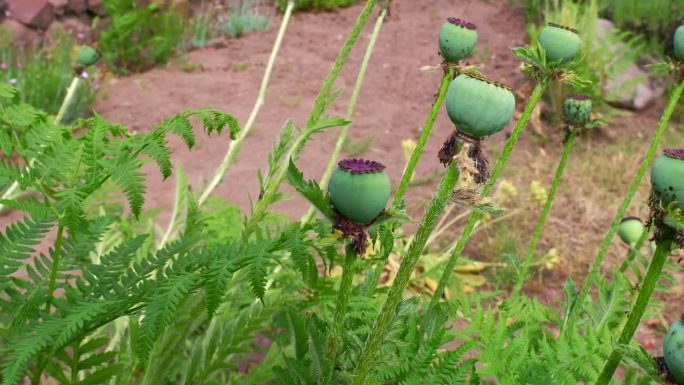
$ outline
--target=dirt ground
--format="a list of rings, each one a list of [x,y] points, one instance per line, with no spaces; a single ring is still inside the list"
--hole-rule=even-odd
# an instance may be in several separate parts
[[[427,115],[441,76],[440,72],[418,72],[419,66],[439,64],[436,34],[447,16],[457,15],[480,24],[478,44],[487,55],[482,71],[496,80],[512,84],[519,76],[516,63],[508,47],[523,44],[525,39],[520,11],[482,2],[424,1],[398,1],[392,10],[392,17],[385,24],[378,40],[357,105],[350,131],[351,138],[375,137],[372,147],[362,156],[383,161],[393,181],[400,179],[405,164],[400,140],[417,137]],[[226,48],[195,51],[189,55],[189,61],[202,64],[202,71],[186,72],[178,68],[156,69],[140,75],[112,80],[106,87],[105,96],[96,103],[95,109],[108,119],[121,122],[136,130],[145,130],[187,107],[213,106],[234,114],[243,125],[256,99],[260,82],[279,24],[276,18],[269,32],[249,34],[239,39],[228,39]],[[292,18],[274,69],[265,104],[256,120],[254,132],[246,140],[237,161],[215,193],[245,208],[249,206],[249,197],[258,195],[256,171],[267,167],[267,157],[285,121],[291,118],[298,125],[304,124],[317,93],[360,9],[356,6],[333,13],[297,13]],[[173,144],[176,164],[182,164],[196,187],[209,178],[222,158],[228,145],[228,136],[208,138],[199,137],[196,149],[187,152],[178,140]],[[306,147],[299,162],[307,177],[318,177],[324,171],[339,130],[333,129],[317,136]],[[370,21],[334,87],[345,90],[329,113],[343,117],[372,26]],[[452,127],[445,114],[441,113],[426,149],[428,156],[420,164],[418,174],[426,174],[439,167],[434,155]],[[170,205],[173,200],[172,182],[163,183],[156,175],[152,175],[147,204],[151,206]],[[274,208],[297,216],[307,207],[303,199],[293,199]],[[478,64],[481,54],[475,54],[472,61]],[[416,190],[407,198],[416,200]]]

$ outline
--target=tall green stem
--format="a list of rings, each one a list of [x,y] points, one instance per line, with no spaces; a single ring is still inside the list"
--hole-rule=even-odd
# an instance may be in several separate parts
[[[667,259],[670,253],[672,242],[672,233],[671,230],[662,232],[665,233],[664,239],[657,242],[657,247],[643,282],[638,293],[636,301],[633,308],[629,314],[628,318],[618,339],[618,343],[624,345],[630,342],[637,328],[646,309]],[[621,360],[622,356],[621,352],[614,350],[605,365],[596,385],[607,385],[610,381]]]
[[[432,105],[431,109],[415,148],[411,155],[394,196],[393,207],[397,207],[403,199],[414,172],[417,163],[423,152],[424,147],[431,133],[433,126],[446,94],[448,87],[453,79],[455,71],[454,66],[449,66],[442,79],[438,93]]]
[[[573,326],[575,320],[585,301],[589,291],[595,281],[616,231],[638,188],[657,151],[658,145],[670,118],[681,95],[684,88],[684,80],[680,80],[674,89],[671,95],[668,103],[664,111],[645,158],[630,186],[628,191],[617,212],[605,237],[602,242],[597,256],[591,266],[588,274],[576,301],[576,306],[573,307],[564,323],[561,334]]]
[[[275,176],[265,188],[261,198],[255,203],[252,215],[247,222],[243,230],[243,237],[247,238],[260,222],[268,207],[272,201],[272,197],[276,194],[286,174],[288,165],[291,159],[296,159],[304,145],[315,131],[316,125],[328,105],[328,101],[329,93],[342,67],[347,60],[351,51],[368,19],[377,0],[368,0],[364,8],[360,14],[323,84],[314,104],[305,128],[296,140],[285,157],[283,161],[275,171]]]
[[[451,195],[459,176],[458,164],[454,161],[450,163],[435,193],[417,230],[414,238],[400,266],[395,279],[380,313],[371,331],[359,360],[353,385],[364,385],[368,375],[375,362],[376,357],[383,340],[388,330],[402,296],[417,262],[422,253],[427,241]]]
[[[482,197],[487,197],[491,191],[521,134],[523,129],[530,117],[534,108],[541,97],[549,82],[546,79],[536,85],[521,115],[491,173],[490,178],[483,189],[482,193]],[[453,270],[461,254],[481,215],[478,211],[473,211],[470,216],[462,232],[458,242],[447,262],[437,287],[431,300],[430,307],[434,307],[439,301],[450,278]]]
[[[347,246],[346,253],[340,285],[338,292],[336,307],[334,318],[333,329],[328,340],[328,362],[333,366],[337,349],[338,340],[342,331],[344,319],[346,315],[353,282],[354,272],[354,267],[357,257],[352,246]]]
[[[70,85],[67,90],[67,92],[58,112],[58,113],[54,120],[55,124],[59,124],[63,121],[64,117],[76,94],[77,89],[81,79],[80,76],[74,76]]]
[[[360,92],[375,45],[387,13],[387,7],[383,7],[378,16],[361,64],[354,88],[351,96],[345,117],[346,120],[351,121]],[[348,133],[349,125],[341,127],[334,150],[324,173],[319,182],[320,186],[326,186],[338,160]],[[316,211],[314,207],[310,207],[302,219],[302,224],[308,223],[313,217]]]
[[[450,65],[443,77],[436,97],[433,103],[428,117],[422,130],[418,141],[407,164],[398,188],[394,196],[392,207],[397,208],[402,202],[418,161],[422,154],[425,145],[429,137],[438,113],[442,105],[449,85],[455,74],[455,68]],[[392,250],[393,249],[389,248],[387,250],[383,250],[383,254],[379,260],[380,261],[374,270],[373,279],[374,284],[368,287],[377,287],[377,282],[379,281],[384,264]]]
[[[55,243],[55,247],[52,266],[51,270],[50,279],[48,287],[48,296],[46,306],[49,312],[53,299],[54,292],[56,285],[56,280],[59,269],[60,260],[62,248],[62,244],[64,229],[64,225],[60,223],[57,229],[57,237]]]
[[[198,201],[198,205],[202,205],[220,183],[222,181],[227,170],[234,162],[244,140],[251,131],[255,120],[261,108],[264,104],[267,90],[273,68],[294,7],[294,0],[290,0],[287,5],[281,24],[264,73],[256,102],[250,114],[246,123],[235,140],[231,142],[222,162],[217,169],[214,176],[202,193]]]
[[[572,131],[567,137],[563,153],[559,162],[557,168],[551,187],[544,206],[533,235],[523,263],[522,270],[518,277],[514,290],[515,294],[519,293],[526,279],[530,264],[537,245],[543,231],[546,219],[549,213],[564,171],[567,162],[568,156],[573,146],[576,137],[576,133]]]

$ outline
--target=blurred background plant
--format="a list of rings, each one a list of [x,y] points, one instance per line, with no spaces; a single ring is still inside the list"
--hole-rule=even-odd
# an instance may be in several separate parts
[[[219,19],[219,29],[224,33],[232,37],[240,37],[247,33],[258,31],[265,31],[269,29],[270,25],[270,18],[263,15],[263,5],[260,0],[255,1],[251,0],[239,0],[230,2],[227,6],[228,10],[226,19]]]
[[[214,2],[202,0],[200,6],[198,13],[190,20],[190,27],[189,29],[191,33],[190,42],[191,47],[196,48],[201,48],[212,45],[216,42],[216,31],[215,18],[216,12]]]
[[[125,74],[146,70],[157,64],[166,64],[180,46],[185,27],[181,15],[171,6],[155,3],[145,6],[141,6],[134,0],[109,0],[104,2],[108,17],[107,24],[100,35],[99,44],[105,61],[112,70],[118,74]]]
[[[7,30],[0,28],[0,82],[10,83],[19,89],[24,102],[32,105],[50,114],[57,114],[59,108],[73,77],[75,58],[78,46],[75,40],[64,29],[57,29],[51,40],[44,40],[32,45],[22,46],[11,44],[11,38]],[[68,123],[87,114],[88,110],[94,101],[95,89],[87,82],[81,82],[75,98],[63,122]],[[93,79],[93,73],[84,72],[83,77]]]
[[[332,10],[336,8],[349,6],[359,2],[359,0],[296,0],[295,5],[295,10]],[[281,12],[285,10],[287,4],[287,0],[276,0],[276,5],[277,9]]]

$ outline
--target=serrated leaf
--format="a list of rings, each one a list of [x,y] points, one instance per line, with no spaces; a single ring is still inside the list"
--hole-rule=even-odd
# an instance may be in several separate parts
[[[324,193],[318,184],[312,180],[305,180],[302,172],[297,167],[292,159],[290,159],[287,174],[288,183],[290,184],[315,207],[327,218],[331,221],[335,221],[335,215],[331,207],[330,198],[328,193]]]

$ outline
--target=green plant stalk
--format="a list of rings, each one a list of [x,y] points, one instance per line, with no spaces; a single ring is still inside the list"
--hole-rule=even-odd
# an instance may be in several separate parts
[[[49,311],[53,300],[54,291],[56,286],[56,280],[58,272],[62,248],[62,244],[64,229],[64,225],[60,223],[57,230],[57,235],[55,243],[55,248],[49,283],[48,286],[48,295],[46,305],[47,311]]]
[[[534,108],[538,102],[549,83],[549,79],[544,79],[536,85],[529,99],[502,152],[490,174],[490,178],[483,189],[482,193],[482,197],[487,197],[491,191],[521,134],[524,127],[529,119]],[[479,212],[473,211],[461,234],[458,242],[447,262],[437,287],[431,299],[430,309],[437,305],[451,276],[453,270],[468,240],[481,216]]]
[[[306,125],[307,128],[313,127],[325,111],[330,91],[340,71],[348,58],[351,50],[355,44],[375,5],[378,0],[368,0],[358,17],[356,22],[351,31],[323,84],[318,94]]]
[[[637,329],[643,315],[646,309],[667,259],[670,253],[672,242],[672,229],[663,231],[664,235],[663,240],[657,241],[657,247],[639,291],[634,306],[630,312],[627,320],[618,339],[618,343],[624,345],[629,343]],[[595,385],[607,385],[610,381],[621,360],[622,356],[621,351],[613,350],[598,379]]]
[[[349,299],[351,294],[354,275],[354,268],[357,256],[351,245],[347,246],[342,276],[338,293],[333,325],[333,329],[328,340],[328,348],[327,355],[329,364],[334,365],[335,356],[336,356],[338,340],[343,328],[344,319],[347,313]],[[329,372],[332,374],[332,370]]]
[[[212,179],[203,191],[198,200],[198,205],[201,207],[214,190],[222,181],[228,169],[234,162],[241,148],[242,144],[252,129],[256,118],[261,108],[264,104],[267,90],[273,68],[281,46],[294,6],[294,0],[288,1],[288,3],[273,47],[263,76],[257,99],[246,123],[236,139],[230,142],[229,147],[221,163],[217,169]]]
[[[64,117],[76,94],[79,84],[81,78],[78,76],[74,76],[65,96],[65,98],[54,120],[55,124],[59,124],[63,121]]]
[[[168,226],[157,248],[158,251],[163,248],[171,236],[175,227],[180,211],[182,202],[181,201],[185,194],[182,190],[186,187],[186,180],[183,174],[183,170],[176,177],[176,191],[172,213],[170,221]]]
[[[416,145],[407,164],[401,180],[395,193],[392,207],[397,208],[402,201],[409,184],[411,180],[417,164],[423,152],[424,147],[431,133],[434,123],[445,98],[447,90],[454,76],[455,70],[454,66],[449,66],[442,79],[438,93],[432,105],[432,107]]]
[[[459,176],[458,162],[452,161],[448,166],[444,175],[429,205],[404,258],[400,266],[395,279],[390,289],[386,300],[366,342],[365,346],[358,361],[359,362],[354,380],[353,385],[364,385],[368,375],[375,362],[378,351],[389,328],[397,307],[402,298],[403,293],[429,237],[440,217],[451,195]]]
[[[65,97],[54,120],[54,124],[60,124],[73,101],[76,95],[79,83],[81,79],[79,76],[74,76],[70,85],[67,90]],[[19,183],[15,180],[2,195],[0,199],[14,199],[17,195],[17,191],[19,187]],[[35,163],[35,159],[30,159],[27,169],[31,169]],[[6,209],[5,205],[0,204],[0,212],[2,212]]]
[[[576,300],[576,305],[572,308],[565,321],[561,330],[561,335],[569,328],[571,328],[579,311],[583,308],[582,304],[586,301],[587,296],[596,279],[603,261],[618,227],[628,208],[639,186],[657,151],[658,145],[673,112],[684,88],[684,80],[680,80],[674,89],[662,116],[647,153],[635,177],[632,182],[626,195],[613,220],[609,229],[600,246],[599,252],[591,266],[581,290]]]
[[[345,117],[345,119],[351,122],[357,101],[373,51],[387,12],[387,7],[383,7],[377,18],[367,47],[363,58],[352,94],[349,103]],[[341,153],[345,141],[347,137],[349,126],[342,126],[332,155],[324,173],[319,182],[320,186],[326,186],[335,167]],[[315,216],[316,210],[312,205],[301,219],[302,225],[307,223]]]
[[[550,190],[533,235],[524,260],[521,272],[518,276],[516,284],[513,291],[516,296],[519,293],[527,277],[527,273],[529,269],[531,261],[544,228],[545,222],[548,216],[565,168],[569,154],[572,148],[577,134],[572,131],[567,137],[563,152],[559,162],[557,168]]]
[[[645,228],[645,230],[639,239],[634,245],[630,245],[630,250],[625,260],[620,265],[619,270],[622,274],[626,271],[630,264],[638,254],[641,254],[640,250],[647,239],[650,233],[650,226]]]
[[[251,216],[245,224],[243,231],[243,238],[248,238],[265,214],[268,207],[273,200],[273,196],[277,193],[286,174],[288,165],[291,159],[296,159],[304,145],[316,130],[316,124],[321,117],[327,106],[328,98],[330,90],[349,55],[370,15],[371,11],[378,0],[368,0],[346,40],[334,64],[327,76],[315,101],[305,128],[300,134],[289,150],[280,166],[275,172],[275,176],[265,188],[261,198],[256,202]]]

